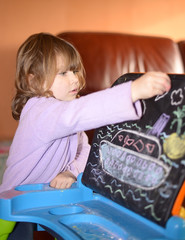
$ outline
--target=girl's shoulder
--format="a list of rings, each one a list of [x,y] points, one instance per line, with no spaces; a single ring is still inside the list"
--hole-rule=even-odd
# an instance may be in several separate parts
[[[29,99],[23,108],[21,115],[21,118],[25,116],[26,114],[30,112],[39,111],[41,108],[43,111],[44,106],[47,107],[49,107],[49,105],[53,105],[54,103],[58,102],[58,100],[54,98],[50,97],[49,98],[45,97],[33,97]]]

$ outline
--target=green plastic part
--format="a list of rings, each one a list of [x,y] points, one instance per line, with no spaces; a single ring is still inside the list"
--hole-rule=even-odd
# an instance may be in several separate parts
[[[0,219],[0,240],[7,240],[7,239],[9,235],[13,230],[16,223],[16,222],[4,220],[2,219]]]

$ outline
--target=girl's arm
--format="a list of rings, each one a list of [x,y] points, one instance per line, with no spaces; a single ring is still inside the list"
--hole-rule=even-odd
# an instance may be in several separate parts
[[[88,138],[85,132],[81,132],[79,133],[78,134],[78,144],[77,153],[75,158],[69,165],[67,169],[68,170],[73,173],[73,175],[77,177],[78,175],[84,171],[86,165],[90,150],[90,146],[88,142]]]
[[[50,186],[55,188],[62,189],[66,188],[70,188],[73,182],[74,183],[76,181],[77,177],[80,173],[84,171],[85,167],[88,157],[90,149],[90,145],[88,143],[88,138],[85,132],[81,132],[79,133],[78,134],[78,144],[77,153],[75,159],[67,166],[67,170],[58,174],[50,183]]]
[[[52,98],[38,98],[30,100],[31,108],[30,106],[31,111],[29,113],[29,106],[27,106],[27,114],[25,111],[25,114],[29,115],[29,122],[28,122],[31,133],[38,137],[40,141],[46,142],[51,141],[55,139],[62,138],[74,134],[78,132],[85,131],[98,128],[105,125],[112,124],[129,120],[134,120],[140,118],[142,114],[141,110],[141,106],[139,102],[133,103],[131,97],[131,82],[126,82],[128,83],[121,84],[112,88],[93,93],[79,98],[71,101],[62,101]],[[24,119],[24,114],[22,114],[22,119]]]
[[[36,99],[35,106],[31,106],[30,109],[35,109],[29,112],[29,106],[26,107],[31,120],[27,124],[34,130],[31,130],[38,138],[44,142],[52,141],[52,140],[68,136],[75,133],[92,129],[98,128],[105,125],[114,124],[125,121],[139,119],[142,114],[141,106],[138,100],[152,97],[159,94],[162,94],[170,89],[170,79],[166,74],[159,72],[149,72],[132,82],[126,82],[108,89],[90,94],[71,101],[62,101],[52,98],[47,99],[45,98]],[[24,112],[21,117],[24,119]]]
[[[171,82],[169,77],[167,74],[160,72],[147,72],[139,78],[132,82],[131,93],[133,103],[134,102],[141,99],[145,99],[150,98],[156,95],[161,95],[170,90],[171,86]]]

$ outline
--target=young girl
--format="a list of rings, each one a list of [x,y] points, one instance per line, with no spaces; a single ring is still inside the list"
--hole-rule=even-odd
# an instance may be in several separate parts
[[[12,143],[2,183],[0,187],[0,192],[6,191],[18,185],[33,183],[50,183],[51,187],[58,188],[69,188],[76,179],[79,173],[83,172],[86,163],[90,148],[86,134],[83,131],[100,127],[101,126],[121,122],[127,120],[137,119],[141,117],[141,108],[139,99],[149,98],[157,94],[161,94],[170,89],[170,80],[166,74],[157,72],[150,72],[133,82],[128,82],[112,88],[98,92],[79,98],[77,97],[80,90],[85,86],[84,69],[80,56],[76,49],[69,43],[52,35],[43,33],[31,35],[22,45],[17,52],[16,80],[15,84],[16,88],[16,93],[12,103],[12,112],[14,119],[19,120],[19,124]]]
[[[142,114],[139,99],[144,99],[152,97],[155,95],[162,94],[170,89],[170,79],[166,74],[158,72],[151,72],[147,73],[133,82],[129,82],[79,98],[78,93],[85,86],[84,69],[80,56],[76,49],[69,43],[50,34],[40,33],[31,36],[22,44],[17,53],[16,80],[15,84],[16,88],[16,93],[12,103],[12,112],[14,119],[19,120],[19,124],[12,143],[7,161],[7,165],[0,188],[0,192],[6,191],[18,185],[34,183],[50,183],[50,186],[56,188],[69,188],[76,179],[79,173],[83,172],[88,156],[90,148],[87,137],[84,131],[106,125],[140,118]]]

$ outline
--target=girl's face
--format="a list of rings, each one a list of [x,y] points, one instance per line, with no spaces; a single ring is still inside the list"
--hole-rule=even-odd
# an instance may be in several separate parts
[[[65,65],[64,67],[64,62],[62,57],[57,57],[57,69],[59,69],[58,73],[56,75],[53,83],[50,89],[53,93],[54,97],[59,100],[68,101],[75,99],[79,91],[79,81],[76,72],[70,71],[64,71]]]

